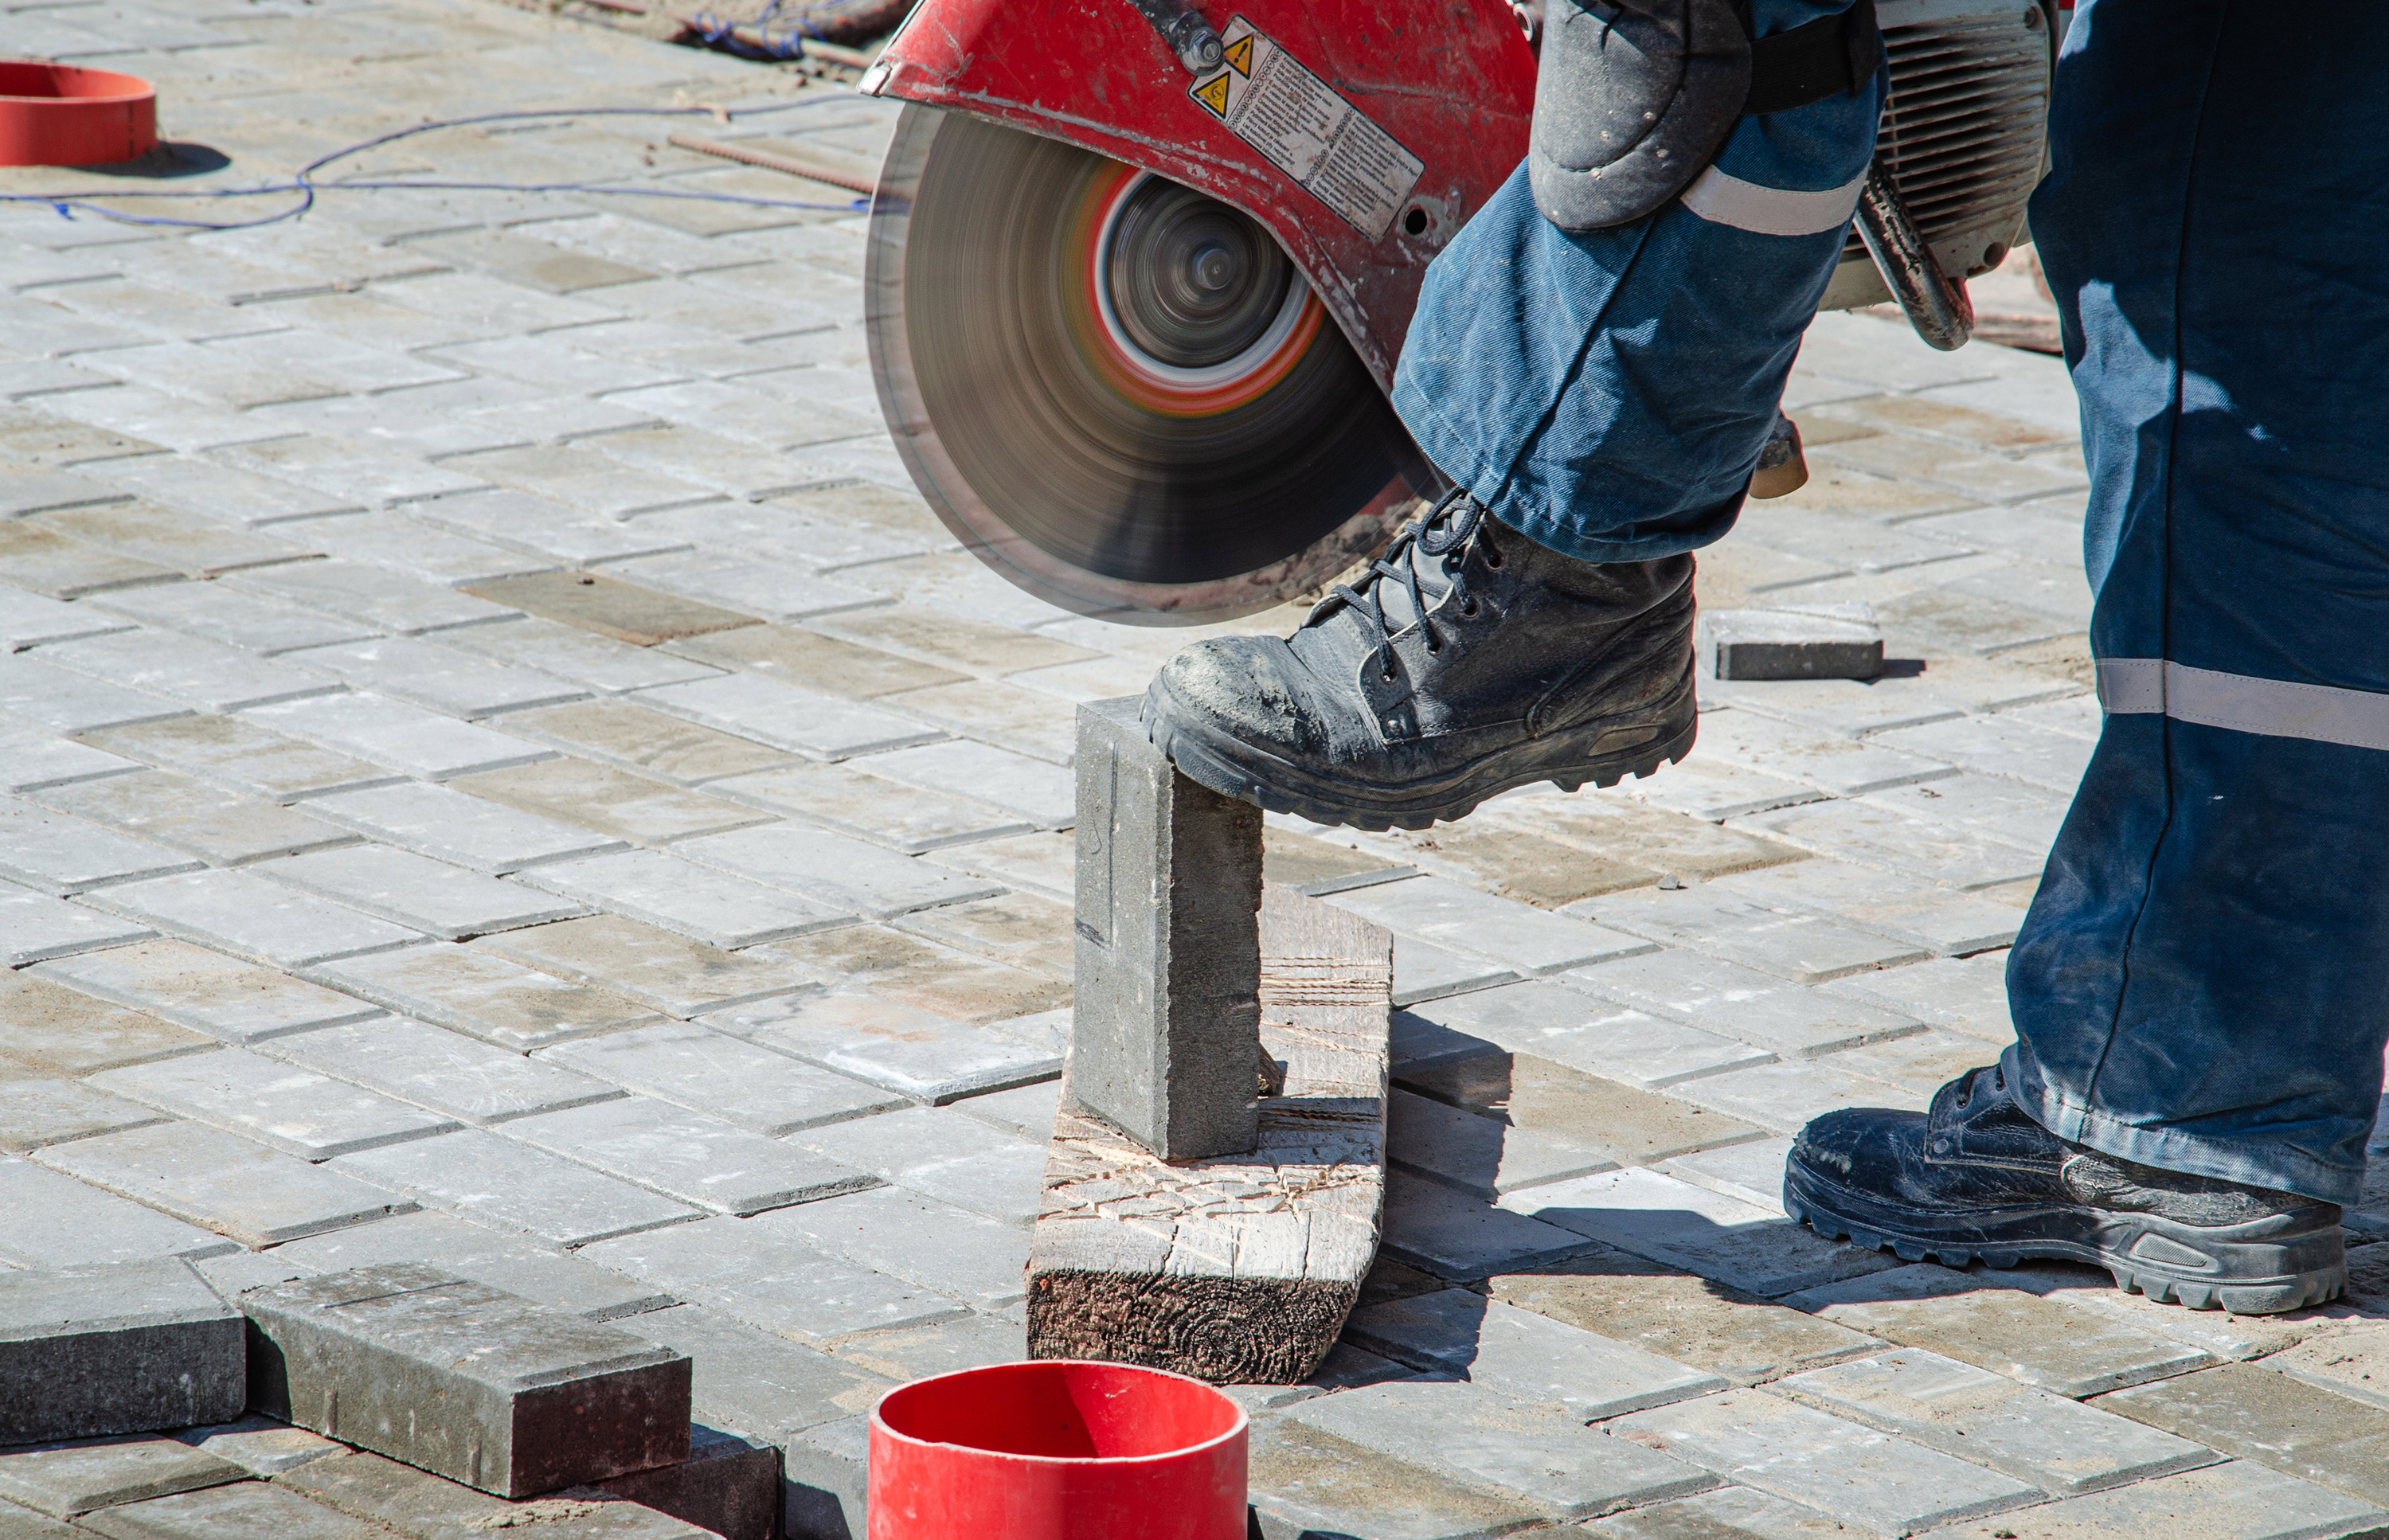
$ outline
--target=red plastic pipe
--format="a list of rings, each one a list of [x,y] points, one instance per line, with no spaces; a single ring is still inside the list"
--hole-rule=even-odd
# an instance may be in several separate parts
[[[1246,1535],[1246,1416],[1233,1401],[1199,1381],[1157,1370],[1109,1363],[1053,1359],[974,1368],[915,1381],[884,1396],[871,1418],[868,1482],[868,1540],[1244,1540]]]
[[[156,90],[150,83],[127,74],[26,60],[0,60],[0,166],[81,166],[124,162],[148,153],[156,145]]]

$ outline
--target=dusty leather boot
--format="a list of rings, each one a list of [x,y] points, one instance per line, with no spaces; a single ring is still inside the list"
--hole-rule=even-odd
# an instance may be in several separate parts
[[[1605,786],[1684,756],[1694,739],[1692,557],[1598,565],[1564,556],[1500,524],[1465,493],[1455,492],[1396,539],[1357,588],[1337,585],[1290,639],[1246,636],[1196,643],[1169,660],[1147,691],[1142,715],[1152,741],[1196,783],[1271,809],[1373,831],[1459,818],[1490,796],[1535,782]]]
[[[2248,1314],[2278,1313],[2328,1301],[2344,1291],[2346,1272],[2340,1208],[2316,1199],[2140,1165],[2061,1139],[2041,1127],[2014,1098],[2012,1052],[2002,1063],[1969,1072],[1940,1088],[1924,1114],[1882,1109],[1847,1109],[1816,1118],[1798,1136],[1785,1167],[1784,1211],[1827,1238],[1961,1268],[1978,1256],[1995,1269],[2034,1258],[2064,1258],[2105,1267],[2120,1288],[2162,1302]]]

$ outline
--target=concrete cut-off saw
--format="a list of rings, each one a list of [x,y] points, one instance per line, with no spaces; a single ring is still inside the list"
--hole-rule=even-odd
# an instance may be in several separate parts
[[[1174,0],[923,0],[861,83],[863,92],[904,101],[871,214],[866,306],[875,376],[893,438],[928,503],[977,556],[1021,588],[1071,611],[1135,625],[1194,625],[1246,615],[1312,589],[1374,550],[1441,485],[1386,400],[1427,264],[1526,157],[1543,0],[1212,0],[1200,11]],[[2045,119],[2060,20],[2055,0],[1876,0],[1892,69],[1874,170],[1823,309],[1899,302],[1930,343],[1957,347],[1971,323],[1962,279],[1997,265],[2023,235],[2025,202],[2042,170]]]

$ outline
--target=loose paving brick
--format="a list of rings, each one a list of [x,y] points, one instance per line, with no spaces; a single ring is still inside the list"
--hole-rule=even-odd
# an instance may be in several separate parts
[[[617,1328],[551,1309],[429,1266],[391,1263],[249,1292],[239,1300],[256,1332],[250,1398],[260,1410],[500,1496],[521,1497],[685,1459],[688,1448],[689,1362]]]
[[[156,935],[153,930],[9,883],[0,882],[0,960],[11,968],[101,948],[114,947]]]
[[[1559,981],[1613,1000],[1666,1016],[1765,1049],[1784,1059],[1803,1059],[1922,1030],[1922,1024],[1885,1009],[1806,988],[1752,969],[1680,950],[1670,950],[1567,973]]]
[[[384,1192],[453,1213],[492,1228],[537,1236],[558,1245],[572,1246],[695,1219],[701,1211],[555,1155],[483,1130],[468,1130],[340,1157],[329,1169]]]
[[[1649,1169],[1629,1169],[1552,1184],[1505,1197],[1502,1206],[1617,1247],[1769,1298],[1893,1266],[1875,1254],[1827,1241],[1771,1210],[1751,1205]]]
[[[696,1417],[711,1425],[769,1438],[784,1438],[805,1430],[865,1414],[896,1381],[866,1368],[747,1324],[720,1310],[696,1304],[642,1315],[632,1325],[638,1334],[684,1353],[694,1365],[693,1403]]]
[[[26,886],[61,897],[197,869],[200,863],[172,848],[14,798],[0,801],[0,873]]]
[[[698,1024],[665,1023],[542,1050],[539,1057],[685,1108],[705,1112],[762,1134],[777,1137],[807,1127],[893,1110],[908,1104],[905,1099]]]
[[[736,949],[853,923],[852,911],[807,898],[654,850],[634,850],[543,867],[527,875],[527,880],[563,895],[629,916],[723,949]]]
[[[47,1075],[76,1078],[103,1070],[156,1062],[205,1051],[211,1045],[210,1039],[142,1012],[100,1004],[78,990],[21,973],[0,974],[0,1058]]]
[[[417,1104],[471,1125],[481,1126],[613,1100],[621,1094],[615,1087],[553,1063],[529,1058],[430,1025],[400,1017],[383,1017],[368,1022],[323,1029],[275,1041],[268,1051],[277,1058]]]
[[[658,846],[695,835],[717,833],[769,821],[764,815],[706,792],[688,791],[583,758],[563,757],[463,778],[455,783],[460,789],[523,810],[596,830],[641,845]]]
[[[496,878],[425,856],[379,845],[362,844],[269,863],[260,868],[260,874],[362,911],[449,941],[573,917],[585,912],[583,906],[507,879]]]
[[[1722,1379],[1622,1343],[1455,1288],[1358,1310],[1345,1330],[1349,1341],[1423,1369],[1454,1374],[1525,1402],[1558,1402],[1583,1421],[1604,1419],[1724,1389]]]
[[[1364,1534],[1387,1540],[1461,1540],[1523,1528],[1544,1517],[1535,1505],[1452,1480],[1300,1423],[1271,1417],[1255,1422],[1250,1432],[1249,1484],[1256,1528],[1263,1540],[1296,1540],[1308,1535]]]
[[[0,1454],[0,1495],[56,1518],[74,1518],[95,1510],[242,1480],[242,1469],[169,1438],[149,1435],[95,1439],[34,1446]]]
[[[780,1451],[769,1444],[699,1425],[692,1427],[689,1458],[679,1464],[612,1478],[594,1484],[596,1491],[643,1506],[722,1540],[776,1540],[780,1534],[783,1500]]]
[[[2233,1461],[2011,1514],[1995,1520],[1932,1532],[1931,1540],[2118,1540],[2147,1535],[2179,1534],[2221,1540],[2313,1540],[2375,1534],[2384,1515],[2366,1504],[2244,1461]]]
[[[91,1078],[92,1085],[177,1115],[210,1124],[313,1162],[454,1129],[456,1122],[365,1089],[234,1047],[211,1053],[109,1071]]]
[[[1468,1483],[1519,1495],[1555,1518],[1580,1518],[1697,1492],[1715,1482],[1706,1471],[1583,1425],[1577,1417],[1552,1405],[1523,1402],[1475,1382],[1425,1381],[1368,1386],[1306,1399],[1284,1415],[1285,1419]]]
[[[1603,1246],[1580,1249],[1564,1261],[1488,1279],[1489,1297],[1587,1330],[1599,1332],[1744,1384],[1766,1382],[1795,1371],[1881,1350],[1875,1339],[1733,1289]]]
[[[163,770],[143,770],[128,774],[53,788],[33,794],[44,806],[140,836],[220,866],[235,866],[355,843],[354,834],[298,810]]]
[[[726,951],[619,916],[597,915],[486,937],[473,945],[527,965],[613,990],[680,1018],[782,994],[813,981],[813,974],[760,957]]]
[[[326,1166],[315,1165],[211,1128],[176,1122],[86,1139],[34,1152],[35,1158],[55,1169],[216,1231],[254,1249],[367,1221],[415,1206]]]
[[[31,1078],[0,1083],[0,1151],[19,1153],[45,1145],[161,1121],[162,1114],[70,1079]]]
[[[792,1340],[820,1346],[857,1331],[930,1323],[961,1316],[965,1306],[946,1296],[829,1256],[803,1243],[782,1223],[768,1215],[749,1219],[721,1215],[671,1230],[607,1240],[583,1249],[586,1258]]]
[[[27,1160],[0,1155],[0,1205],[8,1215],[9,1224],[0,1230],[0,1259],[19,1267],[69,1268],[160,1257],[203,1258],[238,1252],[239,1244]]]
[[[371,694],[350,692],[256,707],[242,715],[244,720],[414,776],[436,782],[546,758],[552,752],[486,727],[460,721]],[[356,795],[353,790],[321,795]]]
[[[566,1312],[596,1320],[624,1319],[678,1304],[673,1295],[641,1285],[547,1245],[427,1209],[286,1244],[262,1254],[278,1260],[291,1279],[401,1262],[427,1264]]]
[[[525,1052],[544,1045],[658,1021],[658,1012],[613,991],[571,982],[464,945],[433,945],[351,959],[319,966],[310,972],[362,999],[515,1051]]]
[[[1028,1241],[1016,1228],[900,1188],[883,1187],[786,1209],[773,1217],[773,1224],[824,1253],[958,1299],[979,1311],[1000,1310],[1024,1298]],[[1016,1345],[1025,1341],[1016,1330],[1007,1328]]]
[[[160,1259],[63,1270],[0,1273],[0,1442],[18,1443],[140,1432],[230,1419],[246,1405],[245,1351],[241,1320],[182,1259]]]
[[[879,1178],[776,1141],[719,1118],[643,1097],[629,1097],[516,1120],[504,1129],[507,1136],[650,1187],[712,1212],[745,1215],[876,1186]]]
[[[1777,1388],[1799,1400],[1999,1470],[2056,1495],[2072,1496],[2213,1463],[2219,1457],[2198,1445],[1923,1350],[1909,1348],[1791,1376]]]
[[[200,715],[96,731],[83,737],[101,749],[151,762],[204,780],[279,802],[394,783],[402,777],[366,761],[324,749],[236,716]]]
[[[324,816],[386,842],[495,876],[533,866],[622,849],[623,842],[552,819],[503,806],[448,787],[410,782],[384,788],[325,796],[310,804]]]
[[[1766,1063],[1772,1057],[1769,1050],[1547,983],[1527,981],[1414,1005],[1394,1015],[1393,1058],[1398,1074],[1502,1050],[1531,1055],[1608,1079],[1657,1088],[1729,1069]]]
[[[1611,1425],[1610,1432],[1739,1482],[1884,1533],[1901,1534],[2039,1502],[2043,1495],[2032,1486],[1900,1438],[1883,1435],[1761,1390],[1735,1388],[1721,1394],[1633,1414]]]
[[[413,944],[422,939],[419,932],[328,904],[245,870],[208,870],[112,888],[94,901],[158,929],[249,959],[291,970]]]

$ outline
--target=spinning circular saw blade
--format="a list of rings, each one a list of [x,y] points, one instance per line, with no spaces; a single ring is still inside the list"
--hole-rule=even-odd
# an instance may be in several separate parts
[[[1258,223],[1222,202],[1100,155],[964,114],[909,105],[900,118],[872,218],[866,302],[873,363],[887,420],[913,477],[939,516],[978,558],[1025,590],[1081,614],[1142,625],[1194,625],[1249,614],[1312,588],[1374,549],[1433,488],[1434,477],[1373,379],[1291,261]]]

